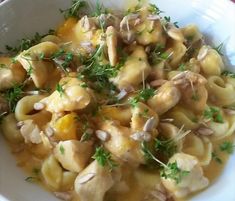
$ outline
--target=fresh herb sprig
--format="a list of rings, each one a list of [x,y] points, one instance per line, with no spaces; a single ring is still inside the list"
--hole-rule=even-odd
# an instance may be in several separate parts
[[[136,96],[131,98],[130,97],[129,103],[130,103],[132,107],[136,107],[137,106],[139,102],[143,101],[143,102],[147,101],[147,100],[155,95],[155,90],[152,88],[148,88],[140,90]]]
[[[165,164],[155,157],[153,153],[150,150],[147,145],[147,142],[143,141],[141,144],[142,151],[146,160],[149,161],[153,160],[159,164],[163,169],[160,170],[160,176],[167,179],[173,179],[177,184],[181,182],[183,178],[184,177],[186,176],[191,172],[183,170],[178,167],[177,162],[176,162]]]
[[[223,71],[222,74],[223,75],[228,77],[235,78],[235,73],[231,72],[226,70],[227,71]]]
[[[213,151],[215,152],[212,152],[212,159],[216,161],[218,164],[222,164],[223,163],[222,159],[218,156],[217,152]]]
[[[20,98],[22,98],[23,94],[23,91],[24,85],[20,84],[15,84],[13,87],[5,91],[5,97],[8,102],[10,111],[12,112],[16,111],[15,110],[16,105]]]
[[[226,141],[224,142],[220,145],[220,149],[222,152],[226,152],[228,154],[232,154],[233,153],[235,149],[235,145],[231,142],[230,141]]]
[[[173,139],[167,140],[163,138],[161,139],[157,139],[156,137],[155,142],[155,149],[158,153],[159,152],[168,158],[170,158],[175,152],[176,154],[177,148],[177,146]]]
[[[108,166],[110,171],[111,171],[116,167],[119,165],[112,159],[110,152],[106,151],[103,146],[99,146],[101,147],[97,147],[95,153],[92,157],[94,159],[98,162],[98,164],[102,166],[103,167],[107,165]]]
[[[207,119],[209,119],[213,121],[218,123],[222,123],[224,122],[223,119],[222,115],[219,109],[215,107],[210,107],[204,111],[203,116]]]
[[[87,2],[83,0],[72,0],[72,4],[70,8],[64,10],[60,9],[60,11],[64,16],[65,19],[67,19],[71,17],[79,18],[80,17],[80,13],[81,9],[85,8],[87,6]]]
[[[224,43],[222,43],[217,46],[212,49],[216,50],[222,57],[223,55],[222,51],[224,44]]]
[[[61,98],[65,92],[64,87],[63,89],[64,84],[60,85],[62,84],[57,83],[56,86],[56,90],[60,95]]]

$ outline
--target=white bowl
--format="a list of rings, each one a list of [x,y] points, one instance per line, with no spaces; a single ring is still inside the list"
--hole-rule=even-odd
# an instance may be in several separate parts
[[[156,3],[165,14],[170,16],[174,21],[178,21],[180,25],[185,25],[190,23],[194,23],[198,25],[200,29],[206,36],[209,43],[219,44],[224,41],[225,46],[224,51],[228,68],[235,70],[235,5],[228,0],[153,0],[151,2]],[[68,0],[8,0],[0,4],[0,51],[3,51],[6,44],[11,45],[16,44],[18,39],[33,36],[35,32],[44,33],[50,29],[55,27],[61,22],[62,17],[58,9],[69,7],[70,1]],[[57,199],[51,194],[36,184],[26,182],[25,179],[27,177],[20,168],[16,167],[16,163],[5,141],[0,134],[0,201],[56,201]],[[234,168],[235,166],[235,153],[228,162],[222,174],[215,183],[211,185],[208,189],[194,197],[191,201],[219,201],[223,200],[230,201],[235,201],[235,192],[234,188],[235,174]],[[122,8],[124,4],[125,0],[103,0],[104,4],[112,8]]]

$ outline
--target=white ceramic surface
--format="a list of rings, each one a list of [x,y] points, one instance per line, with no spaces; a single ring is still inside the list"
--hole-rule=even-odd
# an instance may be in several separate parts
[[[151,2],[156,3],[161,9],[165,11],[165,15],[169,15],[174,21],[178,21],[180,25],[185,25],[191,23],[195,23],[199,26],[201,31],[207,36],[207,41],[214,44],[219,44],[224,41],[225,46],[224,51],[226,58],[228,68],[235,70],[235,5],[231,2],[227,0],[152,0]],[[62,17],[59,12],[59,8],[67,8],[71,0],[7,0],[0,5],[0,51],[3,51],[5,44],[12,45],[16,44],[19,38],[33,36],[35,32],[44,33],[49,29],[54,27],[61,21]],[[56,201],[57,199],[52,195],[39,186],[25,181],[26,176],[21,169],[16,167],[15,161],[5,141],[0,134],[0,201]],[[234,188],[235,176],[235,153],[230,159],[223,173],[215,183],[205,191],[193,198],[192,201],[235,201],[235,192]],[[103,0],[104,4],[113,8],[121,8],[125,0]]]

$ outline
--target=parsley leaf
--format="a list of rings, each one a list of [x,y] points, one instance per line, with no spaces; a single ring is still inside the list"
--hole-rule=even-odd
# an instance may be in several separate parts
[[[235,78],[235,73],[228,71],[224,71],[223,70],[222,75],[227,76],[233,78]]]
[[[147,89],[143,89],[139,91],[138,95],[130,99],[129,102],[133,108],[134,107],[137,106],[138,102],[143,101],[143,102],[147,101],[147,100],[155,95],[155,90],[152,88],[145,88]]]
[[[63,88],[63,85],[60,85],[58,82],[56,85],[56,91],[58,91],[60,95],[61,98],[64,93],[65,92]]]
[[[157,139],[156,137],[155,142],[155,149],[158,153],[159,152],[168,158],[169,158],[176,152],[177,148],[177,146],[175,142],[173,141],[175,140],[167,140],[163,138],[161,139]]]
[[[212,159],[216,161],[217,163],[222,164],[223,163],[221,158],[219,158],[218,154],[216,152],[212,152]]]
[[[220,44],[216,47],[212,48],[215,50],[222,56],[223,56],[222,50],[224,45],[222,42],[221,44]]]
[[[178,167],[177,162],[175,162],[167,164],[167,168],[166,166],[163,170],[160,171],[160,176],[166,179],[171,179],[175,180],[175,181],[177,184],[181,182],[183,178],[183,177],[187,176],[190,172],[188,171],[182,170]]]
[[[154,4],[151,4],[150,2],[148,10],[151,14],[155,14],[158,15],[163,12]]]
[[[71,17],[79,18],[80,17],[80,13],[81,9],[85,8],[87,6],[87,2],[82,0],[72,0],[72,4],[70,8],[64,10],[60,9],[60,12],[63,13],[65,19],[67,19]]]
[[[5,91],[5,97],[9,104],[10,111],[13,112],[15,111],[15,108],[17,103],[22,96],[23,92],[23,88],[24,86],[19,84],[15,84],[13,87]]]
[[[222,115],[219,109],[215,107],[209,107],[209,109],[206,109],[203,114],[204,117],[218,123],[222,123],[224,122],[223,119]]]
[[[228,152],[226,153],[231,154],[234,152],[235,146],[232,142],[228,141],[223,142],[220,146],[220,150],[224,152]]]
[[[61,154],[64,155],[65,151],[64,147],[62,146],[64,145],[60,145],[59,149]]]
[[[102,146],[98,147],[97,146],[95,153],[92,157],[92,158],[96,160],[99,164],[100,165],[104,167],[104,166],[108,165],[108,166],[111,172],[115,167],[117,167],[118,164],[111,158],[111,156],[110,152],[106,151]]]

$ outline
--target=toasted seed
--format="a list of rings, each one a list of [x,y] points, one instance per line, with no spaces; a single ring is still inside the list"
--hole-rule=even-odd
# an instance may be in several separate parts
[[[209,48],[205,46],[201,48],[198,54],[197,59],[200,61],[204,59],[208,53]]]
[[[173,27],[167,30],[167,32],[168,36],[173,39],[178,41],[182,41],[183,42],[184,41],[184,37],[180,30],[177,28]]]
[[[56,197],[65,201],[67,201],[71,200],[72,196],[71,193],[67,192],[54,192],[54,194]]]
[[[79,179],[77,182],[80,184],[83,184],[89,181],[94,178],[95,174],[96,173],[89,173],[85,175],[84,175],[80,178]]]
[[[34,109],[36,110],[40,110],[44,109],[45,105],[43,103],[39,102],[38,102],[34,104]]]
[[[16,125],[17,129],[19,129],[24,125],[24,121],[19,121],[19,123],[18,121]]]
[[[162,119],[159,121],[164,122],[173,122],[175,120],[171,118],[164,118],[166,119]]]
[[[32,91],[26,91],[25,94],[32,95],[39,95],[40,93],[40,91],[39,90],[36,90]]]
[[[160,19],[160,16],[158,15],[148,15],[147,18],[147,20],[153,20],[151,21],[158,20]]]
[[[155,117],[152,117],[148,119],[145,124],[143,128],[143,131],[148,132],[152,131],[152,130],[156,125],[156,121]]]
[[[199,134],[207,136],[212,135],[214,132],[212,129],[204,127],[200,127],[199,130],[198,128],[196,132]]]
[[[116,96],[117,100],[121,100],[122,99],[127,95],[127,91],[125,89],[121,89],[120,93]]]
[[[106,132],[107,131],[100,130],[96,130],[95,135],[96,133],[97,138],[101,139],[100,140],[105,142],[105,141],[109,140],[110,136],[111,135]]]
[[[45,132],[48,137],[50,137],[54,134],[54,130],[51,126],[47,126],[49,127],[46,127]]]
[[[142,131],[137,132],[135,133],[130,136],[133,140],[138,141],[150,141],[151,140],[151,136],[148,132]]]

